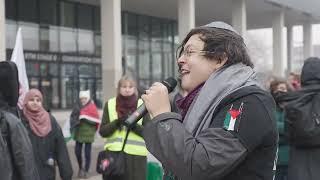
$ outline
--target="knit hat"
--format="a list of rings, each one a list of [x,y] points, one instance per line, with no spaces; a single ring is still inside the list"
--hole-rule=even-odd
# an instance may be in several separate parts
[[[87,91],[80,91],[79,96],[79,98],[87,98],[89,101],[90,97],[90,90],[85,90]]]
[[[204,27],[216,28],[228,30],[233,32],[240,36],[240,34],[230,25],[224,22],[220,21],[216,21],[212,22],[203,26]]]

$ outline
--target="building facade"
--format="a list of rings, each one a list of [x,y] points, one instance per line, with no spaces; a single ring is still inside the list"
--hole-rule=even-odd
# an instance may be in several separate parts
[[[80,90],[90,89],[93,100],[101,107],[103,102],[102,87],[101,39],[100,10],[99,6],[70,1],[60,0],[5,0],[6,18],[6,37],[7,59],[10,59],[14,45],[17,30],[20,26],[22,29],[23,43],[25,53],[26,65],[30,88],[39,88],[45,96],[45,105],[48,109],[55,108],[71,108],[78,99],[78,94]],[[136,78],[141,89],[148,87],[152,82],[161,80],[168,76],[173,76],[175,71],[174,63],[175,51],[177,39],[177,23],[173,20],[148,16],[122,11],[121,15],[122,33],[122,64],[123,74],[130,74]]]
[[[299,0],[205,0],[200,1],[192,0],[72,0],[0,0],[0,32],[6,35],[0,36],[0,60],[10,59],[18,27],[22,28],[27,71],[30,87],[38,88],[46,95],[45,106],[49,108],[71,108],[78,98],[78,91],[90,88],[93,99],[101,107],[104,101],[116,94],[117,83],[122,74],[130,74],[136,78],[140,89],[142,90],[151,85],[152,82],[161,80],[169,76],[176,77],[175,51],[178,43],[187,33],[192,28],[215,21],[224,21],[232,25],[246,39],[246,29],[272,28],[272,50],[273,58],[266,61],[272,61],[272,71],[274,75],[283,76],[286,69],[291,72],[291,59],[293,59],[293,27],[297,25],[303,25],[303,58],[313,55],[311,25],[319,22],[320,18],[319,8],[320,0],[310,0],[306,3]],[[288,28],[285,34],[283,28]]]

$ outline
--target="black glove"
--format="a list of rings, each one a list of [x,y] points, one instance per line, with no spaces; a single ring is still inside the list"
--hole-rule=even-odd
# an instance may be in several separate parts
[[[117,125],[120,127],[122,127],[124,125],[125,121],[128,117],[128,115],[121,117],[116,120],[117,121]]]

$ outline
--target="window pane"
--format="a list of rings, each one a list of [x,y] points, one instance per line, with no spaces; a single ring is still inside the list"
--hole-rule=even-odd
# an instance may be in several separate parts
[[[77,70],[75,65],[71,64],[65,64],[61,65],[61,72],[62,76],[72,76],[76,77],[77,75]]]
[[[59,73],[58,68],[58,64],[54,63],[50,63],[49,66],[49,75],[52,76],[58,76],[58,71]]]
[[[16,20],[17,16],[16,18],[17,10],[17,5],[16,0],[5,0],[5,7],[6,19]]]
[[[99,65],[94,67],[96,68],[95,69],[96,77],[101,77],[102,75],[101,70],[101,66]]]
[[[125,73],[133,77],[136,77],[136,63],[137,47],[136,43],[137,41],[136,37],[123,35],[123,39],[125,44],[125,48],[127,49],[123,49],[123,54],[125,55],[124,59],[126,67],[125,68]]]
[[[85,30],[80,30],[79,28],[78,33],[78,41],[79,53],[82,54],[93,54],[94,52],[93,34],[93,31]]]
[[[47,63],[40,63],[40,73],[42,77],[47,76],[48,76],[49,72],[49,67]]]
[[[161,23],[161,21],[155,18],[153,18],[152,21],[152,29],[151,33],[152,33],[151,35],[152,41],[161,41],[162,39]]]
[[[57,25],[57,0],[41,0],[39,1],[40,11],[40,23],[43,24]]]
[[[77,83],[74,78],[70,77],[71,78],[62,78],[61,81],[62,85],[61,86],[61,104],[62,108],[66,108],[69,107],[69,108],[73,107],[73,106],[77,99],[78,101],[78,92]]]
[[[56,108],[58,108],[60,102],[59,95],[59,91],[58,86],[59,88],[59,83],[58,78],[54,78],[51,80],[52,96],[51,107]]]
[[[95,75],[94,67],[92,65],[82,64],[78,66],[79,77],[94,77]]]
[[[22,35],[23,39],[23,46],[25,50],[39,50],[39,25],[34,23],[32,23],[20,22],[19,25],[21,28]]]
[[[95,39],[94,38],[95,45],[95,49],[94,47],[95,51],[95,55],[100,56],[101,56],[101,45],[102,47],[101,42],[101,34],[99,33],[95,33],[94,37]]]
[[[58,29],[60,29],[56,26],[42,26],[44,25],[40,26],[40,50],[43,51],[57,52],[59,51],[58,38]]]
[[[33,22],[38,22],[38,18],[37,13],[38,12],[37,7],[37,0],[19,0],[18,5],[18,11],[19,19],[20,21]]]
[[[75,9],[74,4],[65,2],[60,2],[60,22],[61,26],[71,27],[75,27]]]
[[[127,27],[128,35],[135,36],[139,35],[138,34],[137,20],[137,16],[133,14],[127,14]]]
[[[94,19],[93,17],[94,23],[94,30],[98,32],[102,31],[101,30],[101,22],[100,15],[101,17],[100,12],[100,7],[94,7]]]
[[[93,29],[93,17],[92,19],[93,11],[92,6],[82,4],[78,4],[77,7],[77,12],[78,28],[82,29],[86,29],[91,30]]]
[[[63,52],[68,52],[75,53],[77,51],[76,42],[77,38],[77,34],[74,29],[68,28],[60,27],[60,51]]]
[[[149,79],[150,77],[150,59],[149,42],[147,41],[139,41],[139,77],[142,78]]]
[[[153,72],[152,77],[153,79],[151,80],[155,81],[159,80],[163,77],[161,77],[162,72],[161,55],[160,53],[152,53],[152,74]]]
[[[149,17],[145,16],[139,16],[139,21],[138,19],[139,25],[138,29],[139,31],[139,38],[142,40],[148,40],[149,38],[149,27],[150,23],[149,21]]]
[[[17,30],[17,25],[16,21],[8,20],[6,20],[6,47],[9,48],[13,49],[15,45],[15,42]]]
[[[97,79],[96,84],[96,103],[98,107],[102,108],[103,103],[103,99],[102,86],[102,81],[101,79]]]
[[[27,75],[30,76],[38,76],[39,74],[39,63],[30,62],[26,62],[26,67]]]

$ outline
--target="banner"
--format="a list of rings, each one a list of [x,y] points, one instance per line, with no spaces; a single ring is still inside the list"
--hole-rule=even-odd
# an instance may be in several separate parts
[[[16,36],[16,40],[14,49],[11,57],[11,61],[13,62],[17,65],[19,81],[19,86],[20,84],[19,91],[19,96],[18,105],[21,110],[23,106],[23,101],[26,93],[28,92],[29,88],[28,80],[26,71],[24,54],[23,49],[23,43],[21,31],[21,28],[19,28]]]

